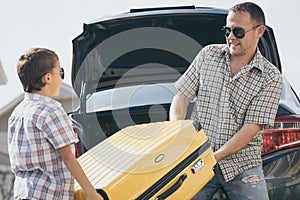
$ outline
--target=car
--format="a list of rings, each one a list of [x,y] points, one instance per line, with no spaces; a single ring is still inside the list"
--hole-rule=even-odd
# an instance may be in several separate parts
[[[173,83],[183,74],[201,48],[207,45],[215,43],[226,43],[225,38],[221,29],[225,24],[228,10],[209,7],[182,6],[166,7],[132,9],[128,12],[84,24],[83,31],[73,41],[72,84],[74,90],[80,99],[80,104],[78,108],[69,114],[80,140],[76,147],[77,157],[123,128],[132,125],[169,120],[168,115],[172,99],[177,92]],[[263,164],[270,199],[300,199],[300,102],[297,95],[283,74],[283,87],[274,127],[261,131],[264,143],[262,152]],[[276,42],[272,28],[267,26],[265,33],[259,42],[259,48],[262,54],[282,72],[281,65]],[[226,193],[219,189],[212,199],[227,199]],[[188,108],[188,118],[195,102],[191,102]]]

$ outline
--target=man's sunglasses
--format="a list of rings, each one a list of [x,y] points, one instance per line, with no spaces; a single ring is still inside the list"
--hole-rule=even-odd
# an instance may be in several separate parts
[[[229,37],[230,33],[233,32],[234,36],[239,39],[240,39],[244,38],[246,33],[255,29],[261,25],[257,25],[246,31],[242,28],[240,27],[236,27],[232,29],[229,27],[224,26],[222,29],[222,32],[223,30],[225,36],[228,37]]]

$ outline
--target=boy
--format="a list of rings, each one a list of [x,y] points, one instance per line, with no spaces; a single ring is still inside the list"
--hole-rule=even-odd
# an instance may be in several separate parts
[[[14,199],[73,199],[74,191],[74,182],[73,177],[76,179],[85,191],[88,199],[103,199],[95,190],[84,173],[81,167],[74,156],[72,149],[74,143],[78,142],[77,136],[73,131],[71,123],[62,107],[60,103],[48,97],[51,96],[59,96],[60,88],[64,76],[64,72],[60,65],[58,57],[55,52],[44,48],[32,48],[20,57],[17,66],[17,71],[25,93],[24,99],[15,109],[9,119],[8,124],[8,149],[12,170],[15,174],[14,195]]]

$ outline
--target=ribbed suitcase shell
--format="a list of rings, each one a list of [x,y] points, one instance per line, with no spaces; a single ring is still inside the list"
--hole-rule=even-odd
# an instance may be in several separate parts
[[[78,159],[83,169],[94,186],[107,199],[113,200],[150,199],[191,199],[214,175],[212,168],[216,162],[206,136],[203,130],[196,132],[192,120],[179,120],[151,123],[131,126],[123,129],[94,147],[80,157]],[[85,199],[85,194],[77,183],[75,183],[75,199]]]

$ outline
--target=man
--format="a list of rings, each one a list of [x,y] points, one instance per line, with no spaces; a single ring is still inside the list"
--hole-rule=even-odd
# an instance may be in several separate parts
[[[14,190],[14,199],[53,199],[57,200],[68,199],[73,199],[74,191],[74,177],[85,191],[87,195],[87,199],[98,200],[104,199],[96,192],[93,186],[89,181],[75,157],[72,151],[73,144],[79,141],[77,136],[74,132],[71,123],[63,109],[60,103],[48,96],[59,96],[61,83],[64,76],[64,72],[60,65],[58,57],[55,52],[44,48],[34,48],[29,50],[19,58],[17,68],[18,74],[25,92],[24,99],[15,109],[9,119],[8,126],[8,149],[12,169],[15,175]]]
[[[185,119],[188,103],[196,97],[195,106],[191,117],[196,124],[200,123],[208,136],[214,151],[215,158],[218,163],[215,168],[215,177],[193,198],[203,200],[212,198],[217,189],[223,188],[229,199],[244,200],[248,199],[263,200],[269,199],[263,173],[261,156],[262,138],[260,132],[262,126],[273,126],[280,97],[282,85],[282,78],[280,72],[265,58],[261,54],[257,46],[259,40],[263,35],[266,28],[264,14],[261,8],[255,4],[247,2],[233,6],[229,11],[224,29],[227,45],[210,45],[203,48],[196,57],[187,70],[175,84],[178,91],[172,102],[170,110],[170,120]]]

